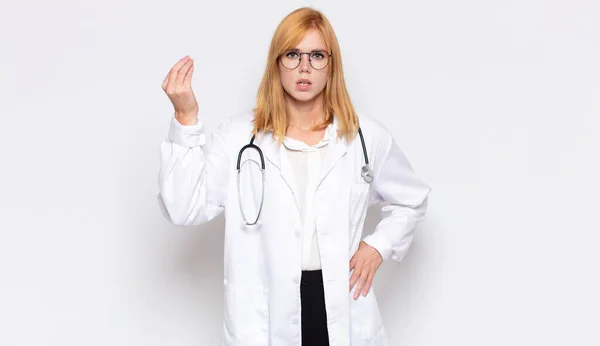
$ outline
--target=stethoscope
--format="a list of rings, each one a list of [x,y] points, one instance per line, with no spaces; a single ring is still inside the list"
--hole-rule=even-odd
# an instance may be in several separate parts
[[[238,202],[242,216],[247,225],[255,225],[259,220],[264,201],[264,194],[265,190],[264,186],[265,178],[265,162],[262,150],[258,146],[253,143],[256,135],[253,135],[249,143],[241,148],[239,152],[236,166],[237,172],[237,180]],[[261,172],[262,182],[261,199],[256,218],[253,222],[249,222],[245,214],[242,202],[240,187],[240,174],[242,166],[247,163],[252,163],[257,165]],[[361,177],[369,184],[373,182],[374,175],[369,165],[369,160],[363,135],[360,126],[358,132],[360,139],[365,163],[361,168]],[[259,154],[260,158],[260,162],[253,159],[248,159],[242,163],[241,162],[242,155],[245,150],[250,148],[256,150]]]

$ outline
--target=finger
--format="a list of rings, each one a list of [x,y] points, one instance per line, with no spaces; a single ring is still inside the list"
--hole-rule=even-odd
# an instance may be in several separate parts
[[[374,275],[371,273],[369,273],[367,278],[366,281],[365,286],[363,290],[363,296],[366,296],[368,293],[370,289],[372,284],[373,278]]]
[[[191,57],[187,55],[182,58],[172,67],[170,72],[177,71],[179,71],[191,58]]]
[[[191,81],[194,69],[194,65],[193,59],[192,62],[191,66],[186,74],[184,82],[184,86],[191,87]]]
[[[350,281],[350,292],[354,286],[359,278],[359,271],[355,269],[355,270],[352,275]]]
[[[353,267],[354,268],[356,264],[356,260],[355,257],[353,257],[350,262],[349,264],[350,264],[349,268],[351,271]]]
[[[192,65],[192,59],[189,59],[180,70],[177,76],[176,83],[177,86],[183,86],[185,80],[185,76],[186,76],[189,70]]]
[[[361,274],[361,275],[357,283],[357,287],[354,293],[354,299],[357,300],[360,295],[361,292],[364,285],[364,279],[365,275]]]
[[[174,75],[174,87],[178,87],[182,86],[185,76],[190,65],[191,59],[188,59],[183,65]]]
[[[164,79],[161,85],[162,89],[166,91],[166,89],[168,85],[169,74],[167,74]]]
[[[177,76],[179,72],[179,71],[182,67],[190,59],[189,56],[185,56],[185,57],[179,60],[172,68],[169,74],[169,76],[168,85],[172,86],[175,85]]]
[[[162,83],[162,88],[166,91],[167,86],[168,88],[169,79],[172,73],[172,72],[177,64],[173,66],[166,75]]]

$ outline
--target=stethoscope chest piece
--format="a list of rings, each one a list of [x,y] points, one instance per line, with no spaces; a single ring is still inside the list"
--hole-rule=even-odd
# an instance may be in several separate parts
[[[365,182],[369,183],[369,184],[373,182],[373,172],[371,169],[368,165],[364,165],[361,169],[361,174]]]
[[[363,152],[364,160],[365,160],[364,164],[361,168],[361,174],[363,179],[368,183],[372,183],[374,178],[374,174],[369,165],[369,161],[365,142],[362,132],[361,128],[359,126],[358,133],[360,137]]]

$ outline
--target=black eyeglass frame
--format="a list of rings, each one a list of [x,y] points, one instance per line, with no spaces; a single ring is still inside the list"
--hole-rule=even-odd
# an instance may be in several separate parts
[[[314,50],[310,52],[301,52],[294,50],[289,50],[280,55],[278,59],[284,68],[288,69],[289,70],[293,70],[297,68],[301,63],[302,57],[302,55],[307,54],[308,54],[309,58],[308,57],[310,66],[316,70],[322,70],[329,66],[331,60],[332,54],[326,51],[320,50]],[[314,52],[326,53],[328,58],[327,64],[323,67],[319,69],[320,68],[316,68],[312,65],[312,61],[311,56]],[[286,67],[285,65],[281,60],[281,59],[285,54],[293,52],[299,55],[298,62],[298,63],[295,67],[291,68]]]

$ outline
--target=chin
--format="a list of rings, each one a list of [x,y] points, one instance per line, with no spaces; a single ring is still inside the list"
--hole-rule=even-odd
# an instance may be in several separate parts
[[[317,95],[313,95],[301,94],[299,95],[292,95],[292,97],[295,101],[300,102],[309,102],[315,99]]]
[[[304,92],[294,92],[292,93],[288,93],[288,94],[294,101],[302,103],[313,101],[315,99],[321,94],[319,93],[316,94],[312,92],[308,93]]]

